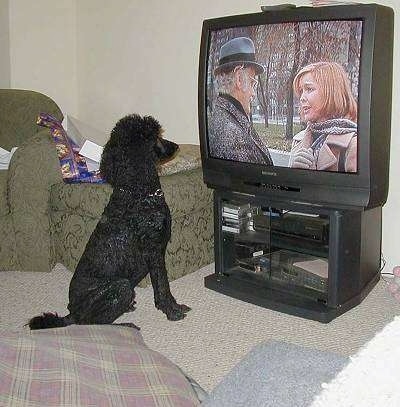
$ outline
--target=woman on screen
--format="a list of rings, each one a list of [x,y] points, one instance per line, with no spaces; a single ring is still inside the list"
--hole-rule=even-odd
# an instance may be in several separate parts
[[[306,129],[294,135],[290,155],[289,166],[295,168],[343,172],[357,172],[357,103],[351,91],[350,82],[343,67],[339,63],[329,62],[318,62],[303,67],[297,74],[293,82],[294,91],[300,102],[300,118],[306,125]]]

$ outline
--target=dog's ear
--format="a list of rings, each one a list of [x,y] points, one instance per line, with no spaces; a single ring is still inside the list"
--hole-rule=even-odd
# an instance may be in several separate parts
[[[101,157],[100,164],[100,172],[105,180],[110,184],[114,186],[115,180],[119,178],[117,172],[118,168],[118,163],[120,162],[121,158],[118,153],[120,150],[116,144],[114,140],[109,140],[104,147]]]

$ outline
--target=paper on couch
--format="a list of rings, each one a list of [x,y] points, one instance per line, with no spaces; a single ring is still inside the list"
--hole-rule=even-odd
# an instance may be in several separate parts
[[[17,147],[13,147],[10,152],[0,147],[0,170],[6,170],[8,169],[11,158],[15,151],[16,151]]]
[[[99,165],[104,145],[108,139],[109,135],[105,132],[99,130],[67,114],[66,123],[68,137],[74,141],[80,147],[79,154],[84,156],[87,160],[88,171],[95,171],[99,169]]]

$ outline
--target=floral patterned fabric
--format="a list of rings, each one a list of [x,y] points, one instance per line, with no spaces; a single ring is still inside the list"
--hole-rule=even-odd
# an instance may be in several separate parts
[[[41,129],[36,123],[36,117],[40,111],[47,111],[60,120],[64,118],[57,104],[48,97],[38,92],[24,90],[0,89],[0,146],[8,151],[13,147],[19,147],[11,160],[9,170],[0,171],[0,270],[18,270],[22,268],[19,256],[24,258],[26,269],[29,270],[29,261],[35,264],[38,257],[37,266],[41,269],[49,263],[46,253],[48,252],[48,241],[44,235],[44,245],[40,239],[38,244],[29,239],[29,230],[38,223],[38,228],[34,227],[36,233],[31,238],[36,239],[42,229],[42,217],[40,212],[34,220],[29,216],[24,216],[23,210],[28,206],[36,204],[36,200],[41,200],[40,196],[42,192],[40,187],[36,189],[34,179],[43,175],[40,171],[36,172],[32,165],[34,161],[42,166],[40,161],[43,157],[40,149],[36,149],[36,142],[32,142],[32,155],[26,156],[19,151],[21,147],[27,144],[31,145],[31,141]],[[27,161],[26,169],[19,165],[15,166],[16,158],[22,155]],[[40,250],[44,247],[43,257],[48,261],[41,262]],[[28,242],[28,251],[18,252],[24,250],[25,242]],[[48,157],[45,157],[43,168],[47,167]],[[17,182],[13,177],[15,173],[19,175]],[[18,196],[20,202],[16,203],[13,198]],[[46,141],[45,137],[40,137],[41,142]],[[45,178],[43,185],[47,187]],[[47,198],[44,192],[43,199]],[[29,198],[34,195],[33,201]],[[30,250],[33,245],[35,250]],[[26,198],[23,192],[26,191]],[[26,224],[27,228],[22,227]]]
[[[167,247],[166,260],[166,265],[170,281],[194,271],[202,266],[213,262],[213,223],[212,194],[203,183],[201,169],[186,171],[161,177],[161,182],[165,197],[171,211],[172,221],[172,237]],[[110,185],[91,185],[87,184],[73,185],[58,183],[51,188],[50,202],[51,230],[51,240],[53,244],[53,258],[70,269],[74,270],[87,242],[99,219],[112,191]],[[142,285],[150,283],[148,278]]]
[[[36,125],[36,118],[39,112],[43,110],[47,111],[59,119],[63,119],[62,113],[58,106],[48,97],[38,92],[24,90],[4,89],[0,89],[0,146],[6,150],[10,151],[12,147],[19,147],[42,129]],[[20,222],[18,215],[14,216],[10,198],[10,194],[11,184],[9,180],[11,173],[9,170],[0,170],[0,270],[16,270],[20,269],[19,259],[17,257],[17,248],[15,228],[15,224]]]
[[[51,185],[62,181],[61,175],[55,148],[48,130],[44,130],[35,135],[25,142],[16,150],[10,163],[8,182],[8,196],[15,236],[17,254],[18,258],[19,270],[36,271],[50,271],[55,264],[50,256],[50,222],[48,205]],[[10,270],[3,264],[3,258],[0,258],[0,270]]]
[[[9,215],[0,216],[0,263],[1,267],[0,270],[15,270],[19,268],[19,266],[16,254],[16,246],[15,235],[12,220],[11,214],[7,214]]]
[[[0,217],[9,213],[9,210],[7,200],[7,188],[8,170],[0,170]]]
[[[48,130],[44,130],[22,145],[16,152],[10,165],[9,194],[15,234],[15,249],[18,254],[18,264],[12,270],[50,271],[56,262],[60,262],[73,271],[112,191],[108,184],[65,184],[62,180],[55,148]],[[161,177],[161,181],[172,216],[172,239],[167,248],[166,262],[170,280],[194,271],[204,265],[213,262],[213,217],[212,194],[203,183],[201,167],[191,171],[183,171]],[[0,270],[10,270],[10,263],[6,259],[12,252],[3,245],[3,254],[0,258]],[[36,161],[30,158],[37,157]]]
[[[55,103],[49,98],[36,92],[9,90],[0,90],[0,141],[4,140],[3,148],[18,146],[6,174],[0,178],[0,192],[2,196],[0,203],[0,270],[50,271],[58,261],[73,271],[112,191],[108,184],[65,184],[62,178],[56,149],[49,130],[36,125],[37,115],[45,110],[61,120],[62,114]],[[167,248],[166,262],[170,280],[185,275],[213,261],[213,215],[212,194],[203,183],[199,147],[194,145],[181,145],[179,155],[160,169],[161,182],[172,217],[172,238]],[[13,134],[15,138],[7,139],[8,134]],[[21,136],[15,136],[20,130]]]
[[[205,185],[202,180],[202,173],[200,169],[196,171],[183,170],[177,171],[178,166],[175,171],[170,173],[171,176],[161,176],[161,184],[172,215],[181,216],[190,212],[194,212],[198,209],[211,204],[212,195]],[[52,187],[50,205],[53,210],[73,212],[82,215],[99,218],[102,213],[104,207],[107,203],[112,192],[112,188],[109,184],[101,185],[80,184],[72,185],[57,183]]]

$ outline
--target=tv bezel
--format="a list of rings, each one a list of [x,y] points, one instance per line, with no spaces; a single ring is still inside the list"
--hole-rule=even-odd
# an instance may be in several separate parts
[[[301,202],[325,205],[368,207],[381,206],[386,202],[388,190],[390,139],[392,75],[393,41],[393,12],[391,8],[374,4],[364,5],[343,5],[324,7],[305,7],[223,17],[205,20],[203,24],[199,61],[199,74],[198,103],[200,142],[204,181],[209,187],[227,189],[245,193],[270,195]],[[211,32],[217,30],[238,27],[281,23],[331,20],[359,20],[363,21],[359,77],[358,112],[358,173],[346,173],[306,170],[274,166],[270,167],[256,164],[224,160],[210,157],[207,139],[207,69]]]

